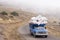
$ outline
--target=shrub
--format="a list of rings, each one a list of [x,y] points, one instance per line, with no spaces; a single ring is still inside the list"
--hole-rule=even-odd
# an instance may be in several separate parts
[[[11,15],[16,16],[18,16],[18,13],[16,12],[11,12]]]
[[[0,14],[5,15],[9,15],[4,11],[0,13]]]

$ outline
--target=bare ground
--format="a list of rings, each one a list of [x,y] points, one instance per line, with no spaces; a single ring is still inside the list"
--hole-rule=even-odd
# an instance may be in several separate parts
[[[1,35],[0,40],[23,40],[23,38],[21,38],[21,35],[16,31],[18,27],[22,26],[22,25],[26,24],[33,15],[35,16],[36,15],[28,12],[25,12],[20,10],[20,11],[14,9],[12,10],[11,8],[7,8],[2,6],[0,7],[0,13],[1,11],[6,11],[10,15],[11,10],[14,11],[18,12],[19,16],[18,17],[14,17],[15,18],[15,20],[11,20],[10,22],[9,20],[0,20],[0,35]],[[1,38],[2,37],[2,39]],[[10,18],[9,18],[10,19]],[[3,37],[2,37],[3,36]]]

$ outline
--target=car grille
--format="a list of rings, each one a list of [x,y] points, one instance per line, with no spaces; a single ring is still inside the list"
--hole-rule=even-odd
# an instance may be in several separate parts
[[[46,32],[37,32],[40,34],[46,34]]]

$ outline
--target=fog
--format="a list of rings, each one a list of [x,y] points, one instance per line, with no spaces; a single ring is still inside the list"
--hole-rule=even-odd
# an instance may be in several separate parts
[[[16,9],[20,9],[32,12],[40,13],[45,14],[54,15],[59,17],[60,15],[60,0],[0,0],[0,4],[11,7],[15,7]],[[56,15],[57,14],[59,15]]]

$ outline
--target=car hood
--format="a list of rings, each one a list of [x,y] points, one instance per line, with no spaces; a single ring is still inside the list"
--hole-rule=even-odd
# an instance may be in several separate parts
[[[42,27],[43,28],[35,28],[34,30],[37,32],[48,32],[48,30]]]

